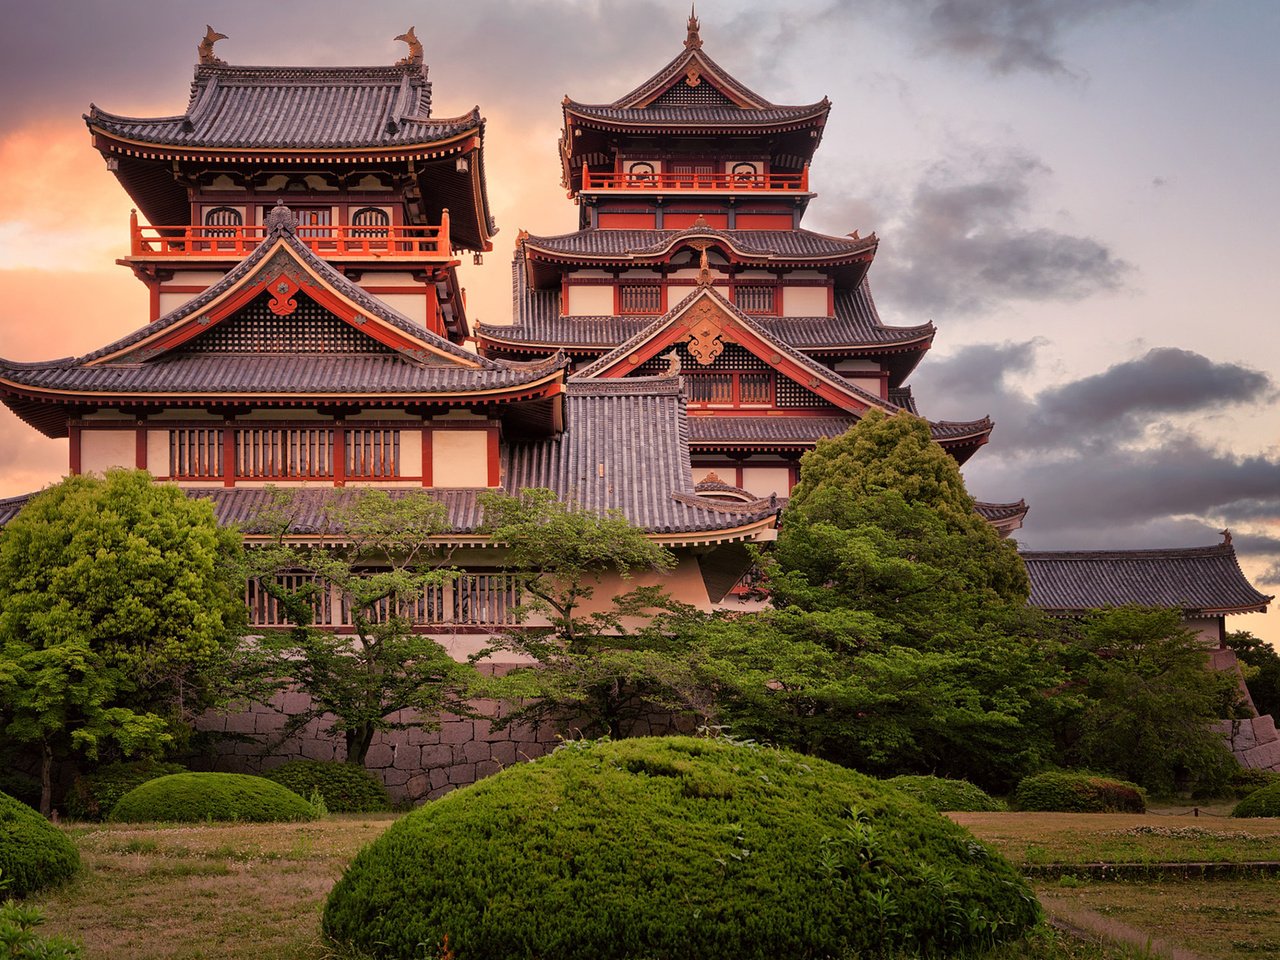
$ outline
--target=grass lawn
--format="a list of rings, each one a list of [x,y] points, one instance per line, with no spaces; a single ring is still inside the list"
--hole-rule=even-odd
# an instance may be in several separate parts
[[[38,898],[48,917],[47,929],[80,938],[93,960],[355,960],[325,944],[319,936],[319,910],[331,886],[357,850],[380,834],[395,818],[389,815],[341,815],[318,823],[175,826],[75,825],[66,828],[81,850],[85,869],[71,885]],[[1139,947],[1105,946],[1049,935],[1002,949],[991,960],[1249,960],[1280,956],[1280,879],[1122,883],[1067,880],[1039,882],[1037,892],[1050,914],[1076,927],[1128,938]],[[1161,862],[1183,860],[1280,860],[1280,820],[1233,820],[1216,817],[996,813],[951,815],[1017,863],[1079,862]],[[1152,952],[1144,950],[1147,938],[1154,938]]]

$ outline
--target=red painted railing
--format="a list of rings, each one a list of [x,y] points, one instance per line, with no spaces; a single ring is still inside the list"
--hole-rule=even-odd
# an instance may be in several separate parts
[[[304,225],[297,228],[297,236],[316,253],[327,258],[379,258],[425,260],[450,260],[453,256],[449,232],[449,215],[446,209],[439,226],[369,225]],[[136,214],[131,216],[131,257],[216,258],[243,258],[266,238],[267,228],[261,225],[210,225],[156,226],[139,224]]]
[[[584,163],[582,173],[582,190],[618,190],[668,192],[677,191],[704,192],[711,191],[728,192],[809,192],[807,165],[801,174],[685,173],[658,173],[592,172]]]

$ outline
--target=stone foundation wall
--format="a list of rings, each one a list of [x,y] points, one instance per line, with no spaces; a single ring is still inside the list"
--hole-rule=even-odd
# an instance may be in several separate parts
[[[499,704],[480,702],[472,705],[481,718],[471,719],[445,714],[437,730],[424,730],[417,727],[376,733],[366,756],[366,768],[382,780],[396,803],[422,803],[514,764],[547,754],[560,740],[551,724],[536,729],[516,724],[499,731],[492,724],[499,715]],[[198,730],[227,736],[216,743],[215,771],[260,773],[296,758],[341,762],[346,757],[343,738],[326,733],[328,718],[316,719],[289,738],[282,737],[289,716],[306,711],[311,703],[304,693],[282,693],[266,705],[254,704],[232,712],[206,714],[197,723]],[[411,720],[408,710],[396,721]]]

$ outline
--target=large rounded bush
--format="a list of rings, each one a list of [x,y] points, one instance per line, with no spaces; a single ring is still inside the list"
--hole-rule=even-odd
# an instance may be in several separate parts
[[[3,889],[3,895],[22,896],[36,890],[65,881],[77,871],[80,864],[79,854],[72,842],[63,832],[30,807],[6,794],[0,793],[0,882],[8,882]]]
[[[410,958],[447,947],[468,960],[544,957],[571,960],[686,956],[702,960],[877,955],[912,949],[945,955],[1020,936],[1039,916],[1031,891],[1007,862],[935,811],[871,778],[792,752],[701,739],[674,737],[566,744],[548,757],[514,767],[427,805],[402,819],[358,855],[329,897],[322,922],[327,936],[382,958]]]
[[[388,810],[391,802],[388,793],[380,781],[364,768],[349,763],[308,760],[293,760],[262,775],[309,800],[316,790],[324,800],[326,808],[332,813],[377,812]]]
[[[122,796],[141,784],[160,777],[185,771],[183,765],[152,760],[139,760],[104,765],[94,772],[77,778],[65,800],[66,813],[75,819],[86,820],[101,820],[107,817],[116,803]]]
[[[1274,783],[1269,786],[1263,787],[1252,792],[1237,804],[1230,816],[1242,818],[1265,817],[1280,817],[1280,783]]]
[[[154,822],[247,821],[254,822],[299,821],[316,819],[315,810],[308,802],[286,788],[262,777],[238,774],[212,773],[180,773],[151,780],[124,794],[111,810],[110,819],[117,822]]]
[[[904,775],[892,778],[886,782],[940,811],[987,812],[1004,810],[1006,805],[968,781],[949,779],[931,776]]]
[[[1013,802],[1015,808],[1026,811],[1055,812],[1122,812],[1143,813],[1146,809],[1146,799],[1144,790],[1134,783],[1083,772],[1060,771],[1033,775],[1021,781],[1015,791]]]

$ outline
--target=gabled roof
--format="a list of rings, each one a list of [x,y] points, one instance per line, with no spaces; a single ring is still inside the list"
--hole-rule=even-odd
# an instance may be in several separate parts
[[[802,229],[784,230],[729,230],[698,225],[679,230],[639,230],[588,228],[567,234],[550,236],[524,235],[520,244],[526,258],[552,259],[577,263],[600,261],[623,263],[661,261],[676,249],[694,240],[715,240],[743,263],[784,262],[788,265],[873,259],[879,240],[874,234],[864,238],[833,237]]]
[[[1250,612],[1264,612],[1273,597],[1256,591],[1241,572],[1233,546],[1228,541],[1207,547],[1140,550],[1084,551],[1031,551],[1021,553],[1031,584],[1030,605],[1055,613],[1078,614],[1094,609],[1133,605],[1181,610],[1186,615],[1221,615]]]
[[[0,359],[0,395],[17,414],[51,436],[65,435],[68,403],[117,404],[129,398],[190,403],[225,394],[306,402],[308,398],[345,396],[375,402],[381,397],[488,396],[497,401],[516,398],[510,391],[552,386],[561,380],[567,361],[558,356],[530,364],[500,362],[477,356],[419,325],[346,278],[296,236],[297,221],[286,207],[277,206],[267,218],[268,236],[253,252],[211,287],[165,316],[86,356],[43,363],[19,363]],[[211,351],[199,348],[254,305],[263,313],[284,318],[282,337],[297,336],[298,340],[265,353],[252,346]],[[303,301],[322,309],[325,320],[347,335],[348,345],[308,344],[304,320],[288,321]]]
[[[85,119],[91,129],[131,143],[211,149],[264,150],[321,150],[402,148],[439,143],[476,130],[481,122],[478,108],[457,118],[431,118],[431,87],[424,64],[410,63],[387,66],[319,67],[244,66],[202,62],[196,66],[188,106],[182,115],[141,119],[113,114],[92,105]]]

